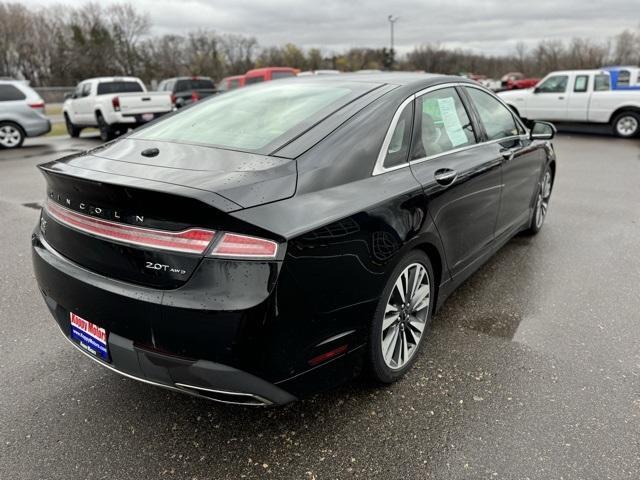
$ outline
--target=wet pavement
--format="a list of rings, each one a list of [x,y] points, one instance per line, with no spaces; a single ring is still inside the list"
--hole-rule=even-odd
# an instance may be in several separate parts
[[[0,479],[148,478],[203,479],[273,478],[282,479],[423,479],[640,479],[640,141],[564,133],[554,141],[559,158],[558,174],[545,227],[537,237],[515,237],[452,296],[435,319],[431,334],[411,372],[399,383],[380,389],[362,380],[284,408],[257,409],[223,406],[141,384],[109,372],[72,350],[60,334],[37,291],[30,264],[29,235],[39,216],[35,205],[43,199],[44,183],[33,165],[76,148],[98,144],[97,140],[30,140],[20,152],[0,152],[0,246],[2,250],[0,285]]]

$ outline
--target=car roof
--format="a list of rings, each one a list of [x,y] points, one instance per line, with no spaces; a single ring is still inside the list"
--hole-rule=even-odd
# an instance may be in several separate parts
[[[89,81],[103,81],[107,82],[116,81],[131,81],[142,82],[140,78],[136,77],[128,76],[105,76],[101,77],[94,77],[85,79],[78,83],[83,83]]]
[[[432,74],[420,72],[382,72],[378,73],[345,73],[338,75],[313,75],[277,80],[279,82],[290,82],[295,81],[331,83],[343,83],[361,82],[379,86],[386,85],[393,85],[399,87],[407,87],[407,89],[414,89],[426,88],[443,83],[466,83],[478,85],[478,83],[470,79],[464,77],[439,74]]]
[[[292,67],[264,67],[260,68],[252,69],[246,72],[246,74],[261,73],[269,71],[294,71],[296,70]]]

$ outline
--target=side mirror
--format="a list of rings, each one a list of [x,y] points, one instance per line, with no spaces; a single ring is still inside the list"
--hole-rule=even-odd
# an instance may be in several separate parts
[[[530,131],[530,140],[549,140],[553,139],[556,133],[556,129],[554,125],[550,122],[538,121],[534,121],[532,127]]]
[[[539,87],[534,87],[533,92],[535,94],[541,93],[540,92],[540,91]]]
[[[71,99],[75,98],[75,94],[73,93],[68,93],[64,94],[64,99],[65,101]]]

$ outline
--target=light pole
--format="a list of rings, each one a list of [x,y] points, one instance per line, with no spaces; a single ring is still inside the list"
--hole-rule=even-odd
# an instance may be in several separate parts
[[[393,15],[388,15],[388,19],[390,26],[390,67],[394,66],[393,65],[394,57],[394,25],[395,23],[398,19],[398,17],[393,18]]]

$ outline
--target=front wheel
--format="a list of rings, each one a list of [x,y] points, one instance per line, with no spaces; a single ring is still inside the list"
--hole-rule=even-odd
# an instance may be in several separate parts
[[[612,123],[613,125],[614,134],[622,138],[631,138],[637,136],[640,131],[640,114],[633,112],[623,112],[616,116]]]
[[[0,122],[0,147],[8,149],[19,148],[23,143],[25,138],[25,134],[21,128],[15,124],[10,122]]]
[[[526,232],[528,235],[535,235],[541,230],[548,211],[553,182],[553,176],[550,167],[547,166],[537,193],[535,206],[532,218],[529,227]]]
[[[81,128],[77,127],[70,119],[66,113],[64,116],[66,129],[71,138],[78,138],[80,134],[81,130]]]
[[[431,319],[435,286],[433,271],[430,260],[426,254],[417,250],[411,252],[402,259],[391,274],[380,299],[374,318],[369,339],[369,365],[372,376],[377,380],[384,383],[392,383],[404,375],[414,363]]]

